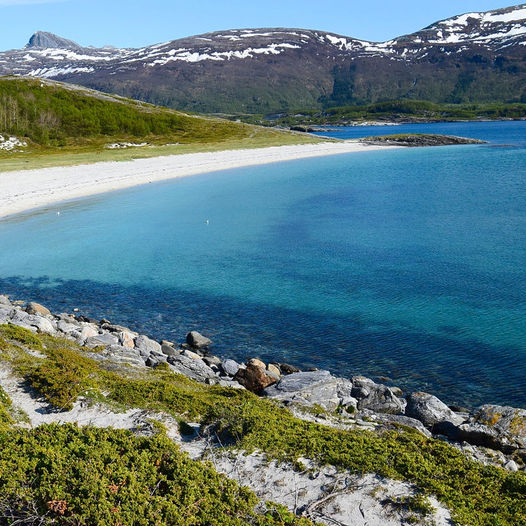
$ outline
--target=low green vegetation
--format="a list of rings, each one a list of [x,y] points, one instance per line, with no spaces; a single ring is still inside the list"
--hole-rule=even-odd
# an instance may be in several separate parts
[[[291,113],[286,112],[274,115],[255,115],[235,116],[231,118],[241,119],[245,122],[274,126],[342,125],[369,121],[390,122],[424,122],[457,121],[493,120],[504,119],[521,119],[526,118],[526,103],[512,103],[444,104],[414,100],[396,100],[363,105],[333,107],[320,110],[308,110]]]
[[[135,525],[139,526],[164,525],[192,526],[197,525],[233,526],[250,525],[286,525],[309,526],[310,521],[296,518],[280,508],[268,503],[266,509],[256,512],[257,499],[253,493],[214,471],[210,465],[193,461],[162,433],[149,437],[138,437],[127,431],[87,427],[79,428],[72,425],[44,425],[33,431],[21,430],[0,431],[0,523],[51,524],[114,526]]]
[[[61,83],[34,79],[3,77],[0,81],[0,133],[4,138],[14,136],[27,143],[27,147],[19,147],[12,151],[0,150],[1,170],[44,166],[51,161],[51,165],[59,165],[106,160],[115,160],[220,149],[245,148],[285,144],[293,144],[317,141],[311,137],[258,127],[222,119],[187,114],[177,111]],[[114,143],[146,144],[140,147],[132,146],[121,149],[107,149]]]
[[[89,358],[91,352],[66,341],[0,325],[0,358],[10,363],[14,370],[30,379],[38,390],[61,409],[81,394],[96,401],[104,400],[120,408],[135,407],[165,412],[179,419],[183,430],[186,422],[200,421],[203,429],[211,430],[225,443],[248,451],[259,450],[266,452],[270,457],[299,464],[302,457],[361,473],[377,473],[382,476],[414,483],[423,495],[403,504],[422,516],[431,513],[425,495],[433,494],[450,509],[458,524],[469,526],[513,526],[526,523],[526,474],[483,465],[470,460],[452,446],[404,428],[381,432],[335,429],[294,418],[290,412],[269,400],[261,399],[246,391],[199,384],[182,376],[171,373],[165,366],[138,374],[131,368],[104,370],[104,365]],[[151,459],[168,454],[171,463],[184,462],[164,438],[140,439],[119,432],[84,430],[51,426],[30,432],[10,430],[0,441],[0,468],[9,473],[6,495],[28,495],[41,507],[50,502],[65,502],[60,509],[78,510],[81,524],[90,524],[93,516],[105,524],[110,524],[107,514],[113,505],[126,515],[115,517],[111,524],[128,524],[132,508],[139,514],[138,525],[149,512],[143,498],[167,472],[160,473],[150,466]],[[137,448],[146,450],[144,459],[137,464],[146,468],[134,473],[134,493],[123,493],[117,502],[107,488],[130,478],[131,465]],[[90,457],[80,446],[86,442],[101,444],[101,456],[95,454],[93,463],[87,461],[72,475],[62,456]],[[161,484],[154,493],[163,520],[171,521],[173,511]],[[254,505],[247,497],[242,504],[234,500],[229,501],[235,520]],[[95,511],[82,503],[79,494],[93,493],[103,502]],[[17,458],[28,458],[28,464],[16,470],[9,445],[14,439],[18,449]],[[88,486],[68,482],[87,469]],[[42,494],[29,482],[44,474]],[[184,504],[189,513],[198,512],[191,498]],[[209,524],[218,524],[211,508],[205,507],[203,513],[212,513]],[[135,510],[127,500],[137,493],[139,497]],[[185,467],[175,480],[182,484],[186,481]],[[220,484],[213,475],[202,475],[214,485]],[[116,446],[122,453],[122,464],[112,451]],[[92,474],[93,466],[103,470],[101,475]],[[179,524],[202,524],[198,519]],[[217,509],[227,509],[221,500]],[[131,488],[131,482],[127,482],[122,488]],[[281,524],[294,523],[282,518]],[[112,465],[111,472],[104,471],[108,465]],[[68,515],[57,517],[65,522]],[[38,441],[45,439],[45,447]]]

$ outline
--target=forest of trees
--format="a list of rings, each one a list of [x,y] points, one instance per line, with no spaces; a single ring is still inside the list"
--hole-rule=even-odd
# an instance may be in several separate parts
[[[0,80],[0,133],[9,134],[29,139],[35,143],[43,145],[64,146],[71,139],[87,139],[107,136],[112,137],[153,138],[162,136],[177,141],[191,142],[207,140],[212,141],[241,138],[248,134],[246,127],[232,122],[200,118],[133,101],[75,89],[28,79],[4,78]]]

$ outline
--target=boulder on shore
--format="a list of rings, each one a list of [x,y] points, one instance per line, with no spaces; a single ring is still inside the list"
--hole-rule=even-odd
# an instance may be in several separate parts
[[[400,414],[404,413],[406,402],[402,399],[397,397],[393,389],[382,384],[377,384],[371,379],[361,376],[353,376],[352,381],[353,386],[351,395],[358,400],[358,410],[368,409],[378,413],[395,414]]]
[[[318,405],[324,409],[332,411],[341,406],[345,407],[352,406],[356,408],[356,400],[351,397],[352,384],[349,380],[333,377],[329,371],[318,371],[294,373],[281,377],[278,383],[266,389],[263,393],[264,395],[281,401],[287,404],[291,403],[295,403],[306,406],[313,406]]]
[[[279,381],[279,376],[257,365],[251,364],[244,369],[240,368],[234,377],[234,379],[248,390],[257,394],[261,393],[265,388]]]
[[[211,340],[203,335],[196,331],[192,331],[187,334],[186,339],[186,343],[192,347],[198,349],[209,346],[212,342]]]
[[[25,309],[27,313],[33,315],[50,316],[51,314],[50,310],[48,309],[44,306],[38,303],[35,302],[31,302],[27,304],[26,309]]]
[[[440,422],[447,421],[459,425],[465,421],[463,417],[456,414],[445,404],[433,395],[423,392],[417,392],[410,394],[407,398],[407,405],[405,409],[405,415],[418,420],[423,423],[426,427],[431,429]]]
[[[474,445],[492,448],[510,454],[516,451],[526,451],[526,409],[488,404],[479,407],[472,412],[467,422],[459,425],[448,423],[441,423],[437,425],[437,431],[456,441],[464,441]]]

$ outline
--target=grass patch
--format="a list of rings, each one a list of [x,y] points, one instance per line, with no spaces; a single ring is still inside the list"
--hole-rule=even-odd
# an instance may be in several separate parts
[[[274,458],[295,463],[303,457],[360,473],[377,473],[382,476],[414,483],[423,494],[421,505],[425,507],[424,495],[433,494],[450,509],[455,520],[460,524],[472,526],[513,526],[526,523],[526,473],[510,473],[504,469],[486,466],[470,460],[456,449],[444,442],[427,438],[415,431],[404,430],[384,432],[333,429],[298,419],[272,401],[261,399],[246,391],[200,384],[180,375],[169,372],[166,367],[142,371],[140,378],[128,372],[105,371],[99,363],[84,357],[88,350],[48,336],[33,336],[38,340],[27,344],[28,336],[23,330],[7,337],[8,326],[0,326],[0,335],[10,347],[4,355],[22,370],[31,371],[37,369],[40,375],[38,387],[47,396],[55,392],[51,379],[65,385],[71,381],[76,387],[67,394],[71,397],[85,388],[107,393],[106,400],[124,407],[135,407],[167,412],[182,421],[200,421],[203,426],[212,426],[216,433],[227,442],[247,451],[260,450]],[[42,359],[31,356],[17,357],[22,351],[18,345],[43,349],[49,363],[43,368]],[[424,512],[416,501],[407,503],[420,513]],[[71,371],[60,372],[67,366]]]

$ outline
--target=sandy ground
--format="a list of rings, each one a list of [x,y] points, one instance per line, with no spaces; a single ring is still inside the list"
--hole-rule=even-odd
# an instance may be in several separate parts
[[[25,211],[64,201],[168,179],[247,166],[258,165],[291,160],[381,149],[386,146],[373,146],[351,141],[337,143],[326,143],[272,147],[267,148],[186,154],[135,160],[123,162],[104,162],[85,165],[28,170],[0,173],[0,218]]]

